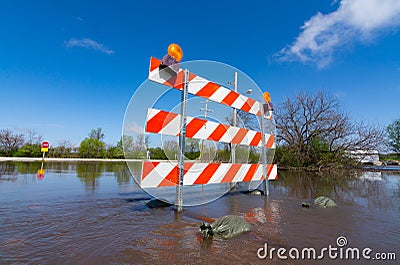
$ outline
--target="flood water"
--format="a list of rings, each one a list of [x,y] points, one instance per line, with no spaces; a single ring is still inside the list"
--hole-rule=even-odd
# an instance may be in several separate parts
[[[122,163],[46,163],[46,173],[43,179],[38,179],[36,174],[40,165],[36,163],[8,163],[0,163],[0,264],[239,264],[309,264],[311,260],[280,259],[276,257],[263,259],[257,258],[257,251],[267,243],[269,248],[297,248],[312,247],[319,250],[330,245],[337,247],[337,237],[345,236],[348,246],[362,249],[368,247],[374,252],[395,253],[397,261],[358,260],[359,264],[399,264],[400,256],[400,172],[353,172],[347,171],[319,174],[307,172],[280,171],[278,180],[270,183],[270,196],[267,200],[263,196],[247,195],[238,192],[246,185],[240,185],[237,189],[210,203],[193,207],[185,207],[183,213],[177,214],[172,207],[149,209],[145,204],[151,197],[137,186],[126,165]],[[252,231],[229,240],[215,238],[204,242],[198,228],[203,220],[208,221],[227,214],[244,216],[252,225]],[[301,202],[310,200],[321,195],[329,196],[337,202],[338,208],[301,208]],[[355,260],[332,260],[327,257],[313,262],[353,264]],[[201,190],[191,196],[207,197],[206,188],[202,194]]]

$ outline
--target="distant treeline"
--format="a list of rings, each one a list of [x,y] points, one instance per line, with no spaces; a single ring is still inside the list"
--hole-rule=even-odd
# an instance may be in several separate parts
[[[321,91],[312,95],[302,92],[286,98],[275,109],[273,115],[276,125],[276,149],[269,149],[267,154],[268,162],[293,167],[340,167],[353,164],[357,162],[349,158],[349,152],[360,150],[368,151],[377,150],[383,153],[394,153],[380,157],[389,160],[395,160],[399,158],[400,150],[400,117],[384,129],[374,125],[351,121],[348,113],[344,112],[337,99],[329,96]],[[66,141],[50,146],[47,157],[64,158],[108,158],[165,159],[174,160],[178,158],[179,147],[177,141],[169,140],[163,141],[162,147],[150,147],[149,137],[143,134],[132,135],[123,135],[116,145],[107,145],[104,141],[104,133],[101,127],[90,131],[87,137],[77,146],[73,146],[70,142]],[[16,133],[9,129],[1,129],[0,134],[0,156],[37,157],[42,156],[41,149],[42,136],[34,131],[29,131],[25,134]],[[213,143],[187,138],[186,143],[185,154],[187,159],[205,161],[230,162],[232,145],[223,143]],[[260,159],[260,148],[236,145],[236,163],[258,163]],[[238,117],[247,128],[259,131],[259,124],[256,116],[238,110]],[[229,115],[225,120],[232,125],[233,117]]]
[[[125,158],[132,159],[145,159],[147,158],[161,160],[177,160],[178,156],[179,148],[178,142],[171,140],[164,141],[162,147],[149,147],[149,137],[142,134],[136,135],[136,137],[123,135],[116,145],[107,145],[103,140],[105,136],[101,127],[92,130],[79,146],[74,146],[68,141],[61,142],[57,146],[51,145],[45,157],[58,158],[90,158],[121,159]],[[30,131],[27,135],[19,134],[8,129],[0,130],[0,142],[2,143],[0,149],[0,156],[19,157],[42,157],[41,147],[42,136],[34,131]],[[221,143],[217,145],[213,145],[208,142],[203,143],[199,140],[191,139],[187,139],[185,157],[189,160],[228,162],[231,158],[231,145]],[[236,146],[236,162],[257,163],[260,159],[260,151],[255,148]],[[272,163],[273,151],[268,153]]]
[[[116,159],[130,158],[131,159],[146,159],[149,154],[149,159],[166,160],[177,160],[178,157],[179,147],[177,142],[170,140],[164,142],[162,147],[148,147],[149,143],[149,137],[142,135],[137,135],[136,140],[131,136],[123,136],[116,145],[108,145],[103,141],[104,135],[101,128],[97,128],[92,130],[87,137],[81,142],[79,146],[74,146],[67,141],[62,142],[57,146],[51,145],[48,152],[46,153],[46,157],[59,158],[93,158]],[[317,138],[315,138],[308,150],[300,155],[293,147],[285,145],[278,145],[276,149],[267,151],[267,158],[268,162],[293,167],[315,167],[324,164],[333,167],[336,162],[336,167],[340,166],[353,165],[355,161],[351,160],[348,156],[344,156],[343,153],[330,151],[328,146],[322,141]],[[0,156],[19,157],[42,157],[41,147],[42,137],[35,132],[31,132],[26,136],[22,134],[15,133],[8,129],[0,130],[0,139],[1,145],[0,152]],[[220,162],[229,162],[231,159],[231,146],[228,144],[208,145],[206,144],[201,147],[201,141],[192,139],[187,139],[185,157],[190,160],[199,160],[207,162],[211,161]],[[256,163],[260,162],[260,149],[236,146],[236,162],[241,163]],[[393,153],[391,154],[380,155],[381,160],[400,160],[400,155]]]

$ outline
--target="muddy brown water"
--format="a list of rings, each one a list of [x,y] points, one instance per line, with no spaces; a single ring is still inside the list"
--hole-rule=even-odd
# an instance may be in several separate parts
[[[239,185],[237,189],[210,203],[193,207],[185,207],[182,214],[177,214],[172,207],[149,209],[144,205],[152,196],[139,189],[124,163],[47,163],[45,177],[40,181],[36,175],[39,163],[14,163],[0,163],[0,264],[298,264],[321,263],[400,264],[400,172],[354,172],[346,171],[319,175],[314,173],[283,171],[279,172],[279,181],[270,182],[270,196],[267,200],[263,196],[247,195],[240,193],[247,185]],[[347,241],[346,247],[371,248],[373,253],[395,253],[397,261],[330,259],[326,254],[322,260],[298,260],[291,258],[284,260],[277,257],[260,259],[256,252],[267,244],[268,248],[300,249],[307,247],[319,250],[330,245],[338,248],[336,240],[343,235]],[[198,229],[203,219],[208,221],[227,214],[241,215],[252,224],[252,231],[229,240],[214,238],[204,242]],[[339,207],[326,209],[315,208],[307,209],[300,206],[302,201],[310,200],[320,195],[330,196],[338,203]],[[200,190],[191,196],[207,197],[207,189],[202,195]]]

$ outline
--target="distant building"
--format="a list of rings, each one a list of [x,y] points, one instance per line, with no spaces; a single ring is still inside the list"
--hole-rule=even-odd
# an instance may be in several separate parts
[[[348,151],[346,152],[349,156],[350,158],[354,159],[363,164],[374,164],[374,162],[379,162],[379,154],[378,150],[356,150],[352,151]]]

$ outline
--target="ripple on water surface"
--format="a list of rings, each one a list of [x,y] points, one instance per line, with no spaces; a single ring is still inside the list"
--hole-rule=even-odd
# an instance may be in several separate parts
[[[89,264],[124,263],[152,263],[156,264],[177,263],[212,263],[227,264],[268,262],[257,258],[257,250],[266,243],[272,247],[325,247],[336,244],[336,238],[341,235],[345,236],[351,246],[370,247],[376,251],[398,251],[400,228],[400,174],[385,172],[370,174],[343,172],[337,175],[314,175],[310,173],[285,171],[280,173],[279,180],[270,184],[271,194],[269,199],[259,196],[241,194],[238,190],[230,192],[212,203],[185,208],[183,214],[176,214],[172,207],[149,209],[144,204],[152,197],[137,187],[124,164],[110,165],[49,164],[44,179],[39,181],[36,177],[33,165],[7,164],[7,172],[3,163],[0,172],[0,263]],[[253,225],[252,231],[227,241],[215,238],[211,241],[203,242],[198,227],[202,221],[210,221],[226,214],[240,215]],[[330,196],[338,203],[339,207],[328,209],[313,208],[307,209],[300,206],[302,201],[309,200],[320,195]],[[204,198],[208,194],[199,192],[191,193],[192,198]],[[274,263],[287,263],[274,259]]]

